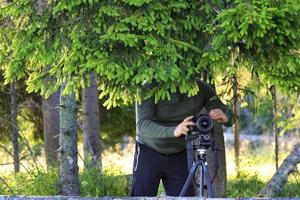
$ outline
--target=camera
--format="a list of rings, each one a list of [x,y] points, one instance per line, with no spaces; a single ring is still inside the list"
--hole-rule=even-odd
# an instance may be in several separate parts
[[[213,126],[213,121],[209,115],[203,114],[201,114],[196,117],[193,117],[192,120],[195,124],[195,126],[191,126],[187,127],[189,128],[188,134],[185,139],[188,141],[191,141],[192,144],[195,145],[202,147],[208,148],[209,147],[211,143],[210,138],[210,133],[212,132]]]

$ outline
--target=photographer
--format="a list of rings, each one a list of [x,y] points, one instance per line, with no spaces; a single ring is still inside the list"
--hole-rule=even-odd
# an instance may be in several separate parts
[[[160,180],[162,180],[164,187],[167,196],[178,196],[183,186],[188,175],[188,168],[186,150],[186,142],[183,136],[187,135],[189,130],[187,127],[195,124],[190,119],[198,114],[203,107],[209,112],[209,116],[214,120],[228,126],[232,124],[232,117],[231,110],[224,105],[216,95],[213,89],[202,81],[197,80],[199,91],[197,95],[190,97],[186,95],[177,93],[173,93],[170,100],[159,101],[156,105],[153,98],[146,99],[140,104],[136,103],[136,115],[137,137],[136,150],[134,159],[133,174],[133,184],[131,194],[133,196],[156,196],[158,191]],[[189,197],[193,195],[193,190],[191,186],[188,192]],[[142,89],[150,89],[151,85]]]

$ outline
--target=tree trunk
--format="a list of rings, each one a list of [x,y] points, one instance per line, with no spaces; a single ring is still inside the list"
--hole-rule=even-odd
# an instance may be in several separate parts
[[[43,99],[42,106],[43,104],[43,114],[44,136],[45,150],[46,162],[48,167],[54,167],[58,165],[58,153],[57,151],[59,147],[59,104],[60,92],[58,91],[54,93],[47,99]]]
[[[227,177],[226,164],[225,145],[223,131],[222,125],[218,123],[214,123],[213,133],[212,136],[212,140],[216,143],[209,150],[207,159],[209,167],[210,175],[213,182],[213,187],[214,197],[225,197],[226,195]]]
[[[237,74],[233,75],[233,112],[236,119],[235,118],[235,123],[233,126],[234,140],[234,144],[235,162],[235,167],[237,175],[238,176],[239,176],[240,168],[239,158],[240,150],[240,104],[238,96],[238,85]]]
[[[260,191],[259,196],[266,196],[270,197],[274,196],[279,193],[280,193],[284,185],[287,181],[288,180],[288,176],[296,167],[299,162],[300,164],[300,143],[299,143],[295,145],[293,150],[287,157],[283,162],[272,178],[264,188]]]
[[[278,170],[279,160],[278,162],[279,158],[278,159],[279,152],[278,135],[279,135],[278,120],[278,115],[277,102],[276,89],[274,85],[271,87],[271,91],[273,103],[273,122],[274,140],[274,144],[275,162],[276,170]]]
[[[14,81],[10,86],[11,98],[11,112],[12,130],[12,138],[14,157],[14,169],[15,173],[19,172],[19,150],[18,137],[19,133],[18,132],[17,115],[17,111],[16,92],[16,85]]]
[[[18,138],[19,134],[18,132],[17,115],[17,111],[16,92],[16,84],[14,80],[10,85],[11,104],[11,115],[12,133],[12,138],[13,150],[14,168],[15,173],[18,173],[19,171],[19,149]],[[7,19],[6,26],[12,26],[13,24],[13,23],[9,16]],[[4,4],[8,4],[12,2],[12,0],[4,0],[3,2]]]
[[[77,127],[76,108],[76,104],[75,93],[63,96],[61,95],[60,100],[60,128],[59,147],[60,145],[59,151],[60,169],[61,191],[61,195],[72,196],[78,196],[80,193],[79,187],[78,172],[78,160],[77,156],[78,152],[77,147]],[[61,90],[62,95],[64,89],[64,85],[62,85]]]
[[[60,92],[58,91],[54,93],[47,99],[43,99],[43,114],[44,134],[45,152],[47,167],[54,167],[58,165],[58,153],[57,151],[59,147],[59,112],[58,108],[59,104]],[[35,15],[40,16],[44,14],[48,7],[48,0],[33,0],[33,4],[35,11]],[[46,83],[54,77],[49,76],[45,78],[47,79],[45,81]],[[48,70],[50,70],[51,65],[48,65]]]
[[[100,172],[102,168],[101,165],[100,139],[99,136],[99,112],[98,95],[98,91],[94,73],[90,77],[90,87],[83,89],[82,101],[83,105],[83,125],[84,147],[84,152],[85,168],[99,168]]]

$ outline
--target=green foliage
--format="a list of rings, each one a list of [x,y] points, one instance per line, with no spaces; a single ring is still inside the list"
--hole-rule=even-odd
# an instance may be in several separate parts
[[[30,127],[34,139],[41,139],[43,136],[42,112],[41,107],[41,99],[40,95],[34,94],[28,94],[25,90],[26,85],[24,83],[24,79],[16,82],[18,94],[17,96],[18,112],[18,118],[19,122],[19,131],[26,132]],[[10,85],[4,85],[4,77],[2,76],[2,72],[0,69],[0,142],[6,142],[10,141],[11,137],[11,108]]]
[[[22,0],[8,6],[2,5],[0,19],[0,64],[5,72],[5,78],[7,82],[26,77],[28,86],[27,90],[31,92],[38,92],[47,97],[63,83],[67,83],[64,93],[76,91],[89,84],[88,77],[91,72],[96,72],[98,84],[101,91],[100,97],[104,99],[104,105],[108,108],[123,104],[128,104],[138,98],[136,91],[146,82],[151,83],[156,82],[157,86],[145,96],[155,95],[155,100],[168,99],[171,93],[177,90],[192,96],[199,91],[194,79],[208,70],[211,74],[233,72],[236,65],[246,67],[266,82],[277,85],[287,91],[299,91],[300,75],[299,47],[300,43],[300,4],[298,0],[252,0],[248,1],[236,0],[223,1],[151,0],[106,0],[52,1],[43,11],[29,0]],[[56,78],[50,80],[49,75]]]
[[[196,9],[200,9],[204,5],[198,2],[193,2],[193,6],[184,1],[170,1],[163,5],[161,1],[152,1],[154,2],[142,5],[138,3],[133,7],[117,3],[113,5],[106,5],[102,7],[96,17],[96,21],[104,22],[104,26],[93,29],[101,34],[100,38],[100,53],[96,55],[98,60],[102,60],[105,62],[97,65],[96,72],[105,79],[103,84],[99,86],[103,91],[101,96],[108,96],[108,101],[104,105],[110,107],[118,104],[118,99],[125,102],[130,102],[132,97],[136,97],[136,90],[145,82],[150,83],[156,81],[159,86],[152,92],[156,100],[168,98],[168,92],[179,86],[180,91],[191,95],[197,92],[194,79],[202,66],[195,64],[199,61],[200,45],[204,48],[204,44],[200,44],[201,41],[197,39],[202,32],[201,27],[203,23],[201,20],[201,16],[197,16]],[[186,31],[191,31],[191,34],[185,34]]]
[[[296,131],[299,126],[300,120],[300,113],[299,96],[293,95],[289,95],[291,96],[279,96],[278,101],[279,102],[278,109],[280,112],[279,117],[280,117],[278,125],[281,129],[280,135],[281,133],[281,135],[286,133],[290,131]]]
[[[56,195],[59,193],[59,180],[58,171],[56,170],[40,171],[42,170],[30,170],[30,174],[24,173],[20,173],[16,175],[12,174],[5,174],[7,175],[1,174],[1,176],[5,181],[9,187],[9,189],[6,185],[2,184],[1,185],[0,190],[1,194],[5,194],[10,195],[14,194],[17,195],[17,194],[21,195],[37,195],[41,196]]]
[[[257,175],[252,175],[252,176],[246,173],[242,174],[238,177],[237,177],[234,179],[229,179],[228,182],[227,187],[228,191],[227,192],[228,196],[232,198],[243,197],[253,197],[257,196],[258,192],[262,189],[265,184],[265,182],[261,181],[258,177]]]
[[[51,169],[46,171],[35,169],[31,169],[29,174],[23,172],[16,174],[0,174],[1,178],[5,179],[6,184],[0,184],[0,193],[4,195],[19,195],[42,196],[52,196],[59,195],[60,190],[59,179],[59,173],[58,169]],[[102,176],[98,171],[94,170],[84,171],[79,173],[80,184],[81,196],[89,197],[110,196],[127,196],[129,191],[128,184],[129,179],[122,171],[116,167],[112,167],[108,170],[104,170]],[[9,187],[8,189],[7,184]]]
[[[129,192],[129,179],[122,171],[122,170],[112,166],[113,167],[109,170],[104,170],[103,175],[99,175],[101,174],[96,170],[93,170],[85,171],[80,174],[80,178],[81,196],[91,197],[110,196],[128,196]]]
[[[1,70],[0,73],[0,107],[1,105],[0,112],[0,134],[1,142],[10,140],[9,139],[7,132],[11,131],[11,127],[9,123],[5,120],[10,119],[10,106],[6,106],[9,105],[10,105],[10,96],[8,95],[9,93],[9,87],[4,85],[4,82]]]
[[[126,136],[130,136],[134,137],[135,135],[135,111],[134,106],[122,106],[115,108],[114,108],[107,110],[104,106],[100,107],[100,119],[101,137],[103,144],[104,148],[109,147],[118,143],[123,143],[123,137]]]
[[[225,69],[232,60],[232,55],[238,48],[238,57],[235,61],[237,64],[246,67],[255,74],[258,75],[266,82],[277,85],[288,91],[299,91],[300,77],[299,53],[300,41],[300,22],[299,17],[300,5],[299,1],[291,0],[278,1],[272,0],[256,0],[246,1],[236,0],[227,2],[227,9],[221,10],[216,19],[216,23],[211,25],[207,30],[212,34],[213,38],[211,44],[210,52],[205,53],[203,63],[207,65],[213,64],[215,69],[219,69],[221,63]]]
[[[257,101],[258,101],[257,105],[254,107],[250,107],[251,111],[256,114],[254,114],[254,121],[257,122],[262,125],[262,129],[261,132],[264,133],[269,133],[271,129],[272,131],[273,119],[273,114],[272,100],[270,96],[265,94],[265,96],[261,97],[257,97]]]
[[[5,75],[7,82],[28,75],[28,92],[39,92],[43,95],[47,96],[57,89],[62,82],[68,82],[65,93],[78,89],[87,85],[87,77],[93,71],[97,72],[99,87],[102,93],[100,97],[108,100],[103,104],[108,107],[114,106],[124,103],[131,103],[137,96],[136,91],[145,81],[149,83],[154,81],[160,84],[153,93],[157,100],[168,98],[170,90],[174,91],[178,86],[181,93],[196,94],[197,88],[194,80],[202,70],[200,63],[200,56],[207,42],[205,41],[206,35],[203,31],[210,16],[214,15],[212,8],[219,5],[218,1],[201,2],[197,1],[152,1],[148,0],[100,1],[89,0],[77,1],[60,1],[51,3],[40,17],[35,7],[31,5],[29,0],[24,0],[4,8],[1,20],[10,17],[12,25],[1,30],[3,45],[9,47],[10,51],[4,50],[0,52],[4,60],[2,64],[5,69]],[[46,78],[50,75],[56,77],[55,81]],[[26,12],[21,12],[24,8]],[[21,18],[26,20],[17,20]]]

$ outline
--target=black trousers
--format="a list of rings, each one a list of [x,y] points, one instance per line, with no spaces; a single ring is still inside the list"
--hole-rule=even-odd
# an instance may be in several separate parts
[[[160,181],[162,180],[166,195],[169,196],[178,196],[185,182],[188,175],[187,155],[185,150],[179,153],[167,156],[156,151],[140,143],[136,143],[136,150],[134,159],[133,174],[133,184],[131,194],[131,196],[157,196],[158,189]],[[187,196],[193,196],[193,190],[192,185],[188,192]]]

